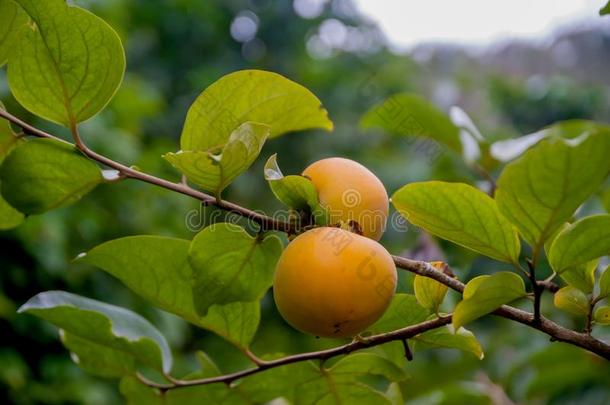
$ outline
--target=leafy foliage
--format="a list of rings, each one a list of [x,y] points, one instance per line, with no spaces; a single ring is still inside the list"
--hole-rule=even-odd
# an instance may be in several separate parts
[[[459,152],[461,151],[462,147],[459,135],[459,130],[446,115],[426,100],[414,94],[397,94],[387,99],[379,105],[374,107],[365,114],[361,121],[361,125],[365,128],[378,127],[397,135],[420,136],[433,139]]]
[[[265,298],[282,246],[279,237],[262,232],[252,237],[242,226],[214,221],[191,240],[159,236],[134,236],[109,241],[79,256],[78,262],[94,265],[111,274],[146,301],[222,338],[192,333],[212,357],[224,360],[220,367],[203,352],[196,352],[199,368],[180,377],[182,381],[226,376],[226,382],[177,388],[171,377],[172,355],[166,339],[151,323],[131,311],[57,290],[38,294],[20,309],[58,325],[62,342],[80,368],[97,376],[121,379],[120,389],[129,404],[159,404],[208,403],[235,404],[288,400],[292,403],[404,403],[403,391],[411,397],[430,391],[419,403],[485,403],[503,393],[485,374],[474,384],[455,383],[474,367],[458,368],[449,357],[422,354],[426,361],[410,363],[411,381],[402,368],[404,352],[399,339],[401,329],[437,319],[443,325],[408,338],[414,352],[440,348],[458,349],[482,360],[484,351],[475,335],[461,326],[527,294],[523,281],[516,273],[500,272],[471,279],[454,311],[452,326],[440,309],[452,305],[453,299],[443,303],[449,287],[431,278],[415,275],[412,294],[396,294],[385,314],[366,332],[387,333],[396,341],[336,359],[322,355],[288,358],[290,364],[269,369],[252,354],[251,346],[269,360],[269,342],[291,350],[307,346],[309,351],[327,348],[331,342],[309,340],[282,326]],[[533,247],[532,267],[543,244],[553,270],[568,284],[554,295],[555,306],[591,321],[600,325],[610,324],[610,307],[593,305],[610,295],[610,270],[604,271],[595,287],[595,272],[601,256],[608,254],[607,215],[582,218],[576,210],[604,185],[610,166],[604,154],[610,147],[609,127],[587,121],[563,122],[526,137],[489,144],[465,112],[453,106],[449,117],[424,99],[412,94],[399,94],[372,108],[361,121],[364,128],[377,127],[399,135],[426,137],[462,154],[465,166],[479,170],[491,185],[496,168],[510,160],[500,177],[496,200],[464,183],[430,182],[409,184],[394,194],[393,202],[404,217],[427,232],[497,260],[518,266],[521,253],[519,234]],[[111,100],[122,79],[126,64],[120,39],[103,20],[64,1],[0,0],[0,66],[8,58],[8,81],[14,96],[29,112],[69,127],[76,142],[80,142],[77,124],[95,115]],[[306,88],[278,74],[260,70],[243,70],[224,76],[201,93],[188,112],[181,137],[181,151],[163,156],[193,183],[218,199],[229,184],[256,162],[264,143],[285,133],[307,129],[334,129],[319,99]],[[0,123],[0,228],[11,228],[23,222],[25,215],[45,212],[75,202],[104,180],[99,167],[73,146],[55,139],[22,140],[35,133],[23,127],[25,134],[17,135],[3,119]],[[141,164],[163,172],[158,155],[167,150],[164,141],[147,143],[148,151],[138,151],[136,140],[120,141],[114,123],[137,134],[144,133],[141,120],[159,111],[144,100],[162,86],[185,99],[184,86],[175,82],[153,87],[132,76],[136,86],[125,89],[111,113],[82,128],[113,140],[92,147],[129,161],[142,154]],[[304,176],[283,176],[274,153],[264,166],[265,178],[276,198],[291,208],[291,219],[311,215],[318,226],[329,222],[312,183]],[[106,207],[107,200],[92,204],[106,223],[117,222],[120,233],[156,228],[145,220],[129,218],[131,213],[149,211],[159,217],[181,216],[145,196],[125,203],[132,211]],[[538,374],[526,390],[540,400],[540,392],[565,380],[608,381],[591,372],[590,360],[573,362],[578,377],[557,373],[546,379],[537,355],[523,354]],[[35,244],[58,236],[38,217],[16,232],[25,248],[47,261],[48,250]],[[191,330],[175,318],[151,310],[172,343],[192,353]],[[202,195],[185,184],[171,183],[132,166],[128,176],[194,196]],[[197,91],[201,83],[216,75],[218,66],[192,71],[179,65],[174,74]],[[77,213],[77,238],[91,244],[97,224],[90,210]],[[0,348],[0,384],[17,385],[12,359]],[[461,271],[471,265],[475,255],[464,256],[449,248],[448,256]],[[212,3],[189,5],[188,13],[211,15],[222,8]],[[0,318],[12,319],[14,308],[0,288]],[[385,145],[355,139],[353,150],[374,149],[383,158]],[[25,283],[13,273],[14,263],[2,264],[6,278],[22,287]],[[469,178],[451,164],[439,178]],[[302,147],[322,154],[324,143],[313,137]],[[242,378],[234,377],[248,359],[259,365]],[[87,277],[61,274],[70,289]],[[150,52],[140,38],[130,39],[130,48]],[[107,166],[110,159],[81,148],[91,158]],[[320,77],[318,68],[310,71],[295,59],[304,76]],[[190,36],[199,38],[195,24],[180,24]],[[496,271],[484,259],[477,274]],[[445,368],[451,373],[448,383],[438,388]],[[225,8],[217,26],[225,26],[230,12]],[[181,360],[175,368],[179,373],[193,365]],[[136,374],[143,367],[155,369],[145,371],[153,383]],[[160,64],[153,64],[152,77],[162,76]],[[457,155],[423,171],[432,173]],[[94,280],[94,294],[108,292]],[[265,205],[264,195],[256,194],[257,208]],[[439,253],[424,247],[424,256],[443,256]],[[185,231],[161,227],[163,235]],[[432,369],[436,371],[434,382],[424,381]],[[63,212],[50,217],[57,222],[66,217]],[[589,215],[599,208],[587,206],[582,211]],[[267,309],[260,332],[261,306]],[[223,340],[237,346],[226,350]],[[567,360],[553,352],[551,359]],[[443,366],[434,365],[437,358],[443,358]],[[98,196],[111,194],[100,188]],[[48,261],[64,262],[50,255]],[[63,387],[69,379],[59,376]],[[495,339],[485,334],[486,343]],[[389,235],[389,247],[396,241]]]
[[[194,239],[189,250],[189,261],[193,269],[193,294],[196,311],[203,315],[207,314],[209,308],[214,304],[226,304],[236,302],[259,301],[271,285],[276,263],[282,250],[281,241],[275,235],[251,237],[242,227],[227,223],[216,223],[202,230]]]
[[[79,261],[94,265],[115,276],[133,291],[162,309],[175,314],[200,327],[211,330],[239,347],[247,347],[253,338],[259,323],[260,311],[258,302],[236,302],[223,305],[215,305],[210,308],[206,316],[199,316],[195,309],[192,288],[193,271],[188,260],[190,241],[172,238],[152,236],[135,236],[110,241],[96,247],[84,255],[79,256]]]
[[[25,31],[27,20],[27,16],[19,6],[11,0],[0,0],[0,66],[5,64],[10,54],[14,50],[14,45]]]
[[[567,227],[559,233],[553,242],[549,254],[549,261],[555,272],[560,273],[570,267],[580,265],[602,256],[610,254],[610,215],[596,215],[584,218]]]
[[[559,290],[554,296],[554,303],[556,307],[571,313],[578,315],[587,315],[589,311],[589,306],[587,296],[580,290],[571,286],[567,286]]]
[[[486,275],[480,276],[473,279],[467,284],[463,294],[463,300],[456,307],[454,311],[452,320],[454,328],[457,330],[462,326],[484,315],[493,311],[503,305],[522,297],[526,294],[524,282],[518,275],[510,272],[499,272],[490,276]]]
[[[78,7],[68,6],[64,0],[50,0],[42,2],[34,0],[16,0],[34,23],[20,39],[15,51],[10,56],[8,71],[8,79],[11,90],[16,99],[26,108],[35,114],[57,123],[70,127],[91,117],[100,111],[113,96],[122,80],[125,68],[125,57],[120,38],[107,23],[98,17]]]
[[[500,210],[509,220],[517,226],[522,237],[538,252],[545,242],[601,184],[610,170],[610,162],[606,157],[604,151],[610,148],[610,133],[602,127],[596,130],[583,131],[580,136],[569,140],[557,135],[544,140],[524,154],[522,157],[506,166],[497,182],[496,199]],[[559,125],[553,129],[560,135],[571,135],[572,127]]]
[[[49,139],[37,139],[19,144],[4,161],[0,169],[1,192],[4,198],[12,206],[21,212],[27,214],[37,214],[71,204],[77,201],[103,181],[102,172],[96,164],[81,155],[74,146],[60,141]]]
[[[514,228],[500,213],[493,199],[470,185],[465,184],[432,181],[408,184],[396,192],[392,197],[392,202],[397,209],[407,220],[433,234],[498,260],[509,262],[516,262],[519,256],[520,246],[517,234]]]
[[[264,168],[264,174],[274,195],[280,201],[293,209],[303,211],[313,215],[316,224],[323,225],[328,224],[327,212],[319,200],[317,191],[311,180],[303,176],[297,175],[292,175],[284,176],[281,171],[277,162],[277,155],[273,154],[267,161]]]
[[[247,122],[235,129],[225,144],[218,145],[207,150],[197,151],[182,151],[175,153],[168,153],[163,157],[190,179],[204,189],[213,192],[217,197],[238,176],[243,172],[248,169],[258,156],[265,141],[270,133],[270,129],[267,125]]]
[[[268,125],[271,129],[269,137],[273,138],[288,132],[314,128],[332,130],[332,122],[328,119],[326,110],[322,108],[320,101],[306,88],[275,73],[256,70],[245,70],[229,74],[214,83],[201,93],[188,112],[181,138],[181,150],[186,151],[205,151],[215,148],[226,143],[235,129],[245,122],[250,121]]]
[[[61,291],[51,291],[38,294],[32,298],[20,308],[19,312],[27,312],[46,320],[74,335],[81,338],[125,353],[134,357],[140,362],[163,372],[169,372],[172,365],[172,356],[168,345],[161,333],[145,319],[129,310]]]

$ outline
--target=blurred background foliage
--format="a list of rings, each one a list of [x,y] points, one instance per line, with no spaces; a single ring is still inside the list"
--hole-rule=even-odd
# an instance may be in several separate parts
[[[276,71],[310,88],[323,102],[336,126],[333,133],[317,132],[295,133],[267,143],[258,162],[227,190],[226,199],[270,213],[280,208],[263,180],[262,164],[274,152],[284,173],[300,173],[311,161],[330,156],[346,156],[364,163],[384,181],[389,193],[410,181],[436,180],[476,182],[482,180],[456,154],[430,141],[406,139],[358,129],[359,118],[366,110],[394,92],[411,91],[423,95],[445,110],[456,104],[468,112],[489,141],[527,134],[555,121],[576,118],[610,121],[610,81],[606,72],[610,56],[610,29],[558,31],[552,40],[538,45],[514,41],[476,51],[454,45],[427,44],[400,56],[390,52],[379,29],[356,11],[350,1],[208,0],[76,0],[78,4],[106,19],[120,34],[127,52],[128,68],[124,83],[106,111],[83,125],[82,133],[93,149],[157,175],[178,180],[178,175],[159,156],[176,149],[187,107],[203,89],[224,74],[247,67]],[[76,205],[29,219],[16,230],[0,232],[0,250],[0,403],[77,403],[100,404],[121,402],[116,383],[90,377],[72,363],[54,328],[32,317],[16,315],[15,309],[39,291],[61,289],[135,309],[164,331],[177,355],[179,373],[195,369],[195,350],[205,350],[226,373],[247,366],[247,360],[225,342],[145,303],[108,275],[90,267],[70,263],[76,255],[104,241],[127,235],[157,234],[188,238],[213,215],[188,198],[143,184],[128,182],[101,186]],[[508,398],[516,402],[610,404],[610,364],[583,351],[557,343],[532,330],[499,318],[485,317],[471,327],[484,346],[486,357],[481,361],[468,354],[443,349],[416,353],[413,363],[397,359],[412,377],[400,386],[409,402],[425,404],[500,403]],[[448,243],[434,241],[411,227],[406,231],[389,230],[382,240],[391,252],[429,259],[446,259],[462,280],[507,267]],[[258,354],[292,353],[328,347],[339,342],[300,335],[282,322],[269,295],[263,302],[263,320],[252,349]],[[12,112],[50,131],[66,135],[62,129],[34,119],[11,98],[3,69],[0,73],[0,98]],[[542,310],[564,325],[581,328],[580,322],[554,310],[547,293]],[[401,274],[400,290],[411,291],[411,275]],[[601,200],[586,208],[594,212],[602,209]],[[458,298],[451,296],[445,304],[448,311]]]

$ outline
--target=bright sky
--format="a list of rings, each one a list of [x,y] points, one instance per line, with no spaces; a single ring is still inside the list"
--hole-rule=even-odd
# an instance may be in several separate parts
[[[495,40],[516,37],[539,37],[550,32],[558,26],[588,18],[600,18],[597,13],[607,0],[354,0],[360,11],[378,23],[393,45],[400,49],[407,49],[417,43],[430,41],[457,42],[475,45],[485,45]]]

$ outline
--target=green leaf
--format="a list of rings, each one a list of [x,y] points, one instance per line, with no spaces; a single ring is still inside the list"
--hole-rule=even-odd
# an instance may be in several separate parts
[[[459,330],[460,327],[478,318],[495,310],[501,306],[526,295],[525,285],[521,277],[514,273],[508,272],[499,272],[489,276],[482,276],[475,279],[474,287],[469,288],[467,283],[468,295],[465,290],[464,298],[456,307],[454,311],[452,321],[454,329]]]
[[[520,244],[516,230],[500,213],[494,200],[484,193],[469,185],[461,183],[450,183],[435,181],[408,184],[397,191],[392,197],[392,201],[397,210],[410,222],[439,237],[450,241],[495,259],[507,262],[517,262],[520,251]]]
[[[605,6],[601,8],[599,12],[600,16],[602,16],[610,14],[610,2],[608,2]]]
[[[28,20],[27,16],[19,6],[12,0],[0,0],[0,67],[5,64],[10,54],[14,52],[16,48],[16,45],[26,29]]]
[[[87,11],[77,7],[67,5],[65,0],[14,0],[21,5],[34,23],[21,38],[16,50],[11,54],[8,67],[8,82],[14,96],[24,107],[33,113],[54,122],[70,127],[93,116],[103,109],[115,93],[121,83],[125,69],[125,55],[120,39],[113,29],[101,19]]]
[[[418,275],[415,275],[414,280],[414,292],[418,302],[425,308],[430,310],[435,313],[437,313],[440,305],[441,305],[448,290],[447,286],[431,278]]]
[[[382,317],[373,325],[369,328],[371,332],[378,333],[387,332],[426,321],[429,314],[428,310],[420,305],[414,295],[398,293],[393,298],[388,308]]]
[[[23,138],[17,137],[12,130],[9,124],[6,120],[0,118],[0,165],[4,160],[5,158],[15,147],[23,142]],[[24,221],[25,217],[23,214],[14,208],[0,195],[0,230],[8,229],[16,227]],[[0,12],[3,5],[4,0],[0,0]],[[4,110],[4,106],[0,101],[0,109]],[[2,18],[2,14],[0,14],[0,21]]]
[[[102,172],[96,164],[83,156],[71,145],[58,140],[46,139],[35,139],[18,145],[4,161],[0,170],[1,191],[3,196],[9,204],[25,214],[37,214],[74,203],[98,185],[103,182]]]
[[[60,330],[60,335],[62,343],[71,353],[72,360],[81,368],[87,372],[95,375],[107,378],[117,378],[122,376],[135,374],[136,370],[135,358],[122,351],[111,348],[79,337],[70,333]]]
[[[222,144],[203,151],[193,151],[185,150],[175,153],[166,153],[163,157],[192,181],[206,190],[212,192],[217,196],[237,177],[249,168],[259,155],[262,147],[270,132],[269,126],[252,122],[246,122],[238,127],[231,135],[226,144]]]
[[[62,291],[49,291],[40,293],[32,298],[19,309],[18,313],[29,313],[37,316],[76,336],[104,346],[131,354],[141,362],[151,367],[167,372],[171,371],[172,361],[172,355],[166,340],[156,328],[145,319],[134,312],[115,306]]]
[[[215,304],[225,304],[237,302],[259,301],[271,286],[276,263],[282,251],[281,241],[275,235],[252,237],[241,227],[230,223],[217,223],[207,227],[196,235],[191,244],[189,252],[189,260],[193,270],[193,294],[196,311],[201,314],[206,314],[211,306]]]
[[[571,286],[567,286],[562,288],[554,294],[554,305],[558,308],[577,315],[587,315],[589,311],[589,303],[586,294],[577,288]]]
[[[560,276],[565,282],[574,287],[575,287],[588,294],[593,292],[595,280],[595,273],[600,260],[596,259],[589,262],[568,268],[561,272]]]
[[[605,153],[610,147],[610,132],[602,126],[598,128],[590,128],[579,137],[572,139],[565,139],[557,135],[551,136],[529,150],[522,156],[505,167],[497,182],[496,199],[500,211],[518,228],[521,235],[534,249],[535,254],[541,249],[545,241],[551,237],[555,232],[593,192],[597,190],[610,170],[610,161]],[[559,124],[554,129],[556,134],[561,134],[563,126]],[[571,130],[570,126],[565,131]]]
[[[561,274],[565,269],[575,266],[583,264],[597,258],[610,254],[610,214],[603,215],[595,215],[583,218],[570,225],[560,232],[551,246],[549,253],[549,262],[554,271]]]
[[[342,358],[327,371],[332,375],[336,381],[349,381],[358,376],[373,375],[377,375],[385,377],[388,381],[401,381],[407,378],[406,373],[391,361],[374,353],[363,352],[352,354]]]
[[[604,306],[597,308],[594,315],[594,319],[595,323],[602,325],[610,325],[610,306]]]
[[[448,325],[428,331],[418,335],[411,339],[413,342],[413,350],[417,351],[432,348],[452,348],[471,353],[481,361],[484,357],[484,353],[480,344],[472,332],[462,327],[456,333],[452,325]]]
[[[267,161],[264,167],[264,172],[265,178],[268,182],[273,193],[277,199],[292,209],[307,211],[313,214],[316,224],[321,225],[328,224],[329,220],[327,211],[321,204],[318,198],[318,192],[310,179],[300,175],[294,175],[284,176],[281,171],[277,163],[277,155],[273,154]]]
[[[193,271],[188,261],[188,252],[191,241],[173,238],[154,236],[133,236],[110,241],[96,247],[87,253],[79,256],[78,260],[98,267],[117,278],[133,291],[162,309],[177,315],[192,323],[215,333],[239,347],[248,347],[256,332],[260,317],[259,302],[238,302],[225,305],[213,305],[206,316],[200,317],[195,310],[192,292]]]
[[[361,127],[366,128],[377,127],[397,135],[427,137],[446,145],[457,152],[461,152],[462,147],[459,135],[459,128],[452,123],[449,117],[429,102],[421,97],[414,94],[401,93],[393,96],[368,111],[361,120]]]
[[[602,273],[599,282],[600,291],[599,294],[600,297],[609,297],[610,295],[610,265],[605,268],[605,269]]]
[[[317,128],[332,130],[333,126],[319,100],[316,96],[304,87],[276,73],[257,70],[243,70],[226,75],[208,87],[189,108],[181,138],[181,150],[186,151],[206,151],[226,143],[233,131],[244,122],[250,121],[262,123],[271,127],[269,138],[273,138],[288,132]]]
[[[343,358],[329,369],[316,365],[312,362],[303,362],[275,368],[252,376],[245,379],[237,386],[253,403],[264,403],[282,396],[292,403],[299,404],[309,404],[313,403],[326,404],[342,403],[349,404],[390,404],[390,400],[380,392],[358,381],[364,376],[371,375],[381,376],[390,381],[400,381],[406,378],[404,371],[390,361],[378,355],[371,353],[356,353]]]

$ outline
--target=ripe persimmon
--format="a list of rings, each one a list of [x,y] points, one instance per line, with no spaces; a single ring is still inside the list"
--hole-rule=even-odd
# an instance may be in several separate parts
[[[396,289],[397,277],[395,264],[390,254],[376,241],[339,228],[329,227],[311,229],[292,240],[282,254],[277,265],[274,283],[274,297],[279,311],[286,321],[298,330],[318,336],[329,337],[352,337],[360,333],[379,319],[388,307]]]
[[[319,201],[330,211],[330,224],[336,224],[340,222],[349,223],[353,221],[357,222],[363,235],[376,240],[380,239],[385,229],[389,207],[389,201],[387,193],[382,183],[369,169],[358,163],[348,159],[335,157],[320,160],[312,164],[303,171],[303,175],[311,180],[318,192]]]

